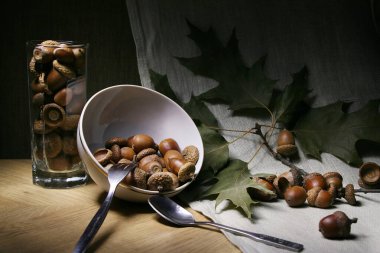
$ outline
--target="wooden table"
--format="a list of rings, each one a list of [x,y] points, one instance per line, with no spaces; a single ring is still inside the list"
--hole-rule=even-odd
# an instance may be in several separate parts
[[[32,184],[31,160],[0,160],[0,251],[9,253],[16,252],[71,252],[78,239],[105,197],[105,193],[95,183],[90,183],[86,186],[69,189],[46,189]],[[174,252],[240,252],[219,232],[212,229],[192,228],[184,228],[171,225],[159,216],[145,203],[133,203],[114,199],[109,213],[98,233],[89,247],[88,252]],[[197,219],[206,219],[200,215],[195,213]]]

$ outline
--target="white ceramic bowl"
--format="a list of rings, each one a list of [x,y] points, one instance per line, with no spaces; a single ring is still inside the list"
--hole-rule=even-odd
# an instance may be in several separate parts
[[[117,85],[101,90],[90,98],[83,109],[78,125],[77,140],[79,153],[89,175],[95,182],[98,185],[108,192],[109,186],[106,171],[96,160],[93,155],[93,151],[98,148],[104,147],[105,141],[112,137],[128,137],[136,134],[143,133],[150,135],[157,143],[166,138],[172,138],[177,141],[181,149],[189,145],[195,145],[199,150],[200,155],[196,167],[195,176],[199,173],[203,161],[204,153],[202,140],[199,132],[195,124],[186,112],[177,104],[167,97],[153,90],[139,86],[131,85]],[[117,189],[115,196],[126,200],[138,202],[144,202],[152,195],[158,194],[158,191],[151,191],[121,184]],[[187,182],[179,187],[175,190],[163,194],[169,197],[176,195],[187,187],[192,182]]]

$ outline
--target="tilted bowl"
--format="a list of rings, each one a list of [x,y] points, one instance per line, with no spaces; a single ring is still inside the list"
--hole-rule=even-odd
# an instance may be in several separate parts
[[[83,109],[78,125],[77,136],[78,150],[87,172],[95,183],[107,191],[109,187],[106,170],[95,158],[93,154],[96,149],[104,147],[106,140],[115,137],[123,137],[127,138],[136,134],[148,134],[158,143],[162,140],[168,138],[173,138],[178,144],[181,149],[192,144],[199,149],[199,159],[196,165],[195,176],[199,173],[202,165],[204,154],[204,150],[202,140],[199,131],[191,118],[180,106],[170,99],[162,94],[150,89],[144,87],[133,85],[116,85],[102,90],[93,95],[87,102]],[[120,184],[115,194],[116,197],[130,201],[139,202],[145,202],[150,196],[158,194],[160,192],[141,189],[136,187]],[[189,181],[172,191],[161,193],[164,195],[171,197],[183,191],[192,182]]]

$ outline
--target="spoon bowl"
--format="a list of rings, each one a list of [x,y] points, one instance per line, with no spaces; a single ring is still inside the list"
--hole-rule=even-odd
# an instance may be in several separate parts
[[[185,209],[169,198],[164,196],[156,195],[149,198],[148,202],[153,209],[162,217],[167,220],[177,225],[184,226],[198,226],[207,225],[216,227],[237,234],[243,235],[248,237],[256,241],[264,243],[268,245],[292,251],[299,252],[303,250],[303,245],[298,243],[293,242],[270,236],[251,232],[235,228],[221,224],[212,222],[200,222],[195,220],[192,214]]]

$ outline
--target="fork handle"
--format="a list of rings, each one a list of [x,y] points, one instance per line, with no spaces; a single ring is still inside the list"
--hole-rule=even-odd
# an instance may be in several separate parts
[[[252,239],[266,244],[272,246],[297,252],[299,252],[303,250],[303,245],[301,244],[285,240],[271,236],[263,234],[255,233],[235,228],[227,226],[222,224],[211,222],[195,222],[195,225],[208,225],[217,227],[233,233],[244,235],[251,238]]]
[[[99,229],[106,217],[110,207],[117,185],[117,184],[113,185],[110,185],[110,188],[106,197],[101,206],[90,222],[81,236],[74,249],[73,253],[84,253],[88,245],[91,241]]]

